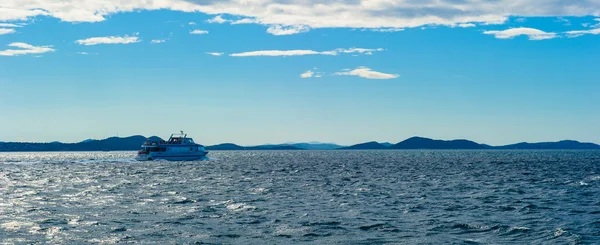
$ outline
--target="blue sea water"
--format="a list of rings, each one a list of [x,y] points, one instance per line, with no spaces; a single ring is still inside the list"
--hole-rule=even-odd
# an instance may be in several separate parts
[[[600,244],[600,151],[234,151],[209,153],[211,160],[191,162],[136,162],[132,152],[0,153],[0,244],[111,244],[130,243],[153,244],[472,244]]]

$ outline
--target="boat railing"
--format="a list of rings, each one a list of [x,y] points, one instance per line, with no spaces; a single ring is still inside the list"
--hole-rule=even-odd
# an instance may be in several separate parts
[[[184,143],[184,141],[180,140],[173,140],[167,141],[161,140],[163,141],[147,141],[142,145],[145,146],[150,146],[167,145],[180,145]],[[191,142],[189,143],[194,143],[192,142]]]
[[[163,144],[167,143],[163,140],[161,141],[147,141],[142,145],[147,146],[154,146],[162,144]]]

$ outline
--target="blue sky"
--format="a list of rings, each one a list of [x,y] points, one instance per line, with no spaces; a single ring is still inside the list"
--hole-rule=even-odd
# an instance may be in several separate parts
[[[383,1],[306,1],[299,3],[281,0],[179,1],[173,0],[139,1],[63,1],[59,5],[47,0],[39,0],[24,4],[14,0],[0,2],[0,141],[51,141],[76,142],[85,139],[139,134],[165,136],[183,129],[203,145],[230,142],[246,145],[269,143],[316,141],[351,144],[374,140],[396,142],[415,135],[441,139],[467,138],[483,143],[496,145],[527,141],[552,141],[568,139],[600,143],[600,5],[592,2],[498,1]]]

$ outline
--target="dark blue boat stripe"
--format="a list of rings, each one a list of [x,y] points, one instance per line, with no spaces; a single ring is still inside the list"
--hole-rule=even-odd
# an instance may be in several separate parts
[[[160,158],[167,157],[195,157],[202,156],[206,156],[206,154],[204,155],[195,155],[191,156],[187,155],[173,156],[148,156],[153,158],[162,157]]]

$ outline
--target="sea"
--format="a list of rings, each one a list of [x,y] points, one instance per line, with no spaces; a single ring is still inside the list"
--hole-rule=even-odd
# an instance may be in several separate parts
[[[214,151],[203,161],[179,162],[156,161],[148,162],[133,161],[136,152],[76,152],[0,153],[0,244],[336,244],[600,244],[600,151],[520,151],[498,150],[456,151],[452,150],[366,151]]]

